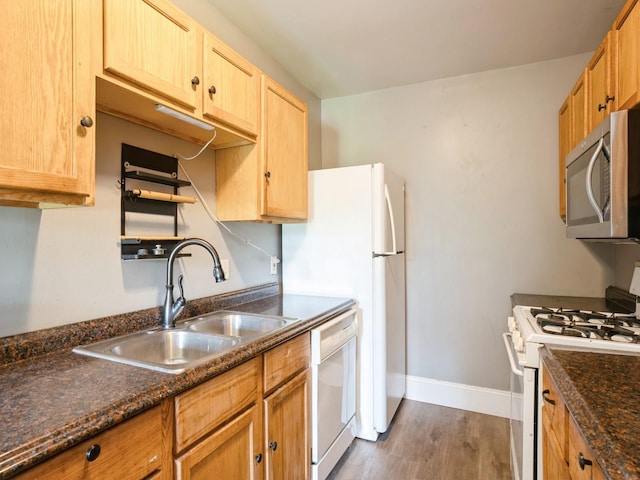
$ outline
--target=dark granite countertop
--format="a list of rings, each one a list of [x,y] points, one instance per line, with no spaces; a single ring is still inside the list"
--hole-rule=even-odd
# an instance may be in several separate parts
[[[0,479],[6,479],[97,433],[158,404],[162,399],[173,396],[223,372],[325,321],[356,304],[352,299],[279,294],[277,283],[190,302],[183,318],[222,309],[298,318],[302,320],[284,329],[246,344],[205,364],[176,375],[168,374],[76,354],[71,351],[74,346],[129,333],[155,326],[160,312],[158,308],[79,323],[0,339]]]
[[[640,450],[640,356],[567,350],[558,348],[545,347],[540,351],[546,367],[556,383],[572,416],[592,450],[597,461],[610,480],[640,478],[640,458],[637,454]]]

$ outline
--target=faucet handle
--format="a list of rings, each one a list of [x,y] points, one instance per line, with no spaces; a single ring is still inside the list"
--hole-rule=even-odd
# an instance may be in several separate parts
[[[171,307],[170,317],[175,323],[175,319],[180,315],[186,304],[186,299],[184,298],[183,283],[183,275],[180,275],[178,282],[179,286],[180,294],[179,298],[175,301]]]
[[[180,292],[180,299],[185,300],[184,297],[183,279],[183,275],[180,275],[178,279],[178,284]]]

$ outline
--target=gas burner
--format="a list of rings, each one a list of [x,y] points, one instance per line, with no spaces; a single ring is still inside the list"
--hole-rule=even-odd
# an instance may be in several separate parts
[[[640,323],[633,314],[614,313],[555,308],[531,308],[530,312],[543,333],[590,339],[603,340],[625,343],[640,343]]]

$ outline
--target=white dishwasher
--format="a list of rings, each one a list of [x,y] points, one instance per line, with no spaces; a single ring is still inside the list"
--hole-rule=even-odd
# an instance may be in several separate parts
[[[312,480],[324,480],[329,474],[354,439],[356,424],[355,418],[356,402],[356,360],[357,308],[353,308],[316,328],[311,330],[311,403],[312,451],[311,455],[312,467]]]

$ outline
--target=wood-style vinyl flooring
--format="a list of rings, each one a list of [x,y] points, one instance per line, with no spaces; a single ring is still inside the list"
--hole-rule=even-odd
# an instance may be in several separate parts
[[[413,401],[404,399],[388,431],[375,442],[356,439],[330,474],[327,480],[511,480],[509,448],[509,419]]]

